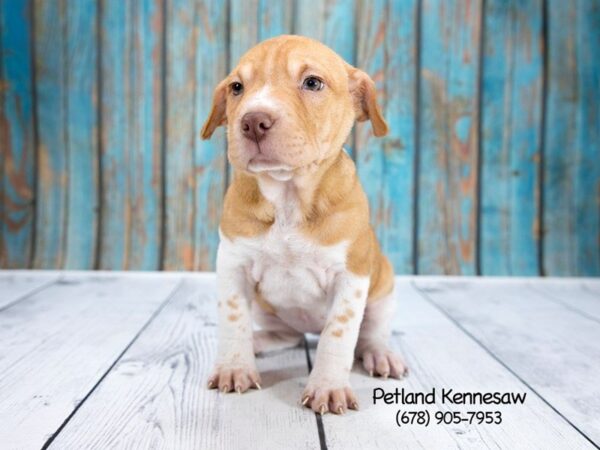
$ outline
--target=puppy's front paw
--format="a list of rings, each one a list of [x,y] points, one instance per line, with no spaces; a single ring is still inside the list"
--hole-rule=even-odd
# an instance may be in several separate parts
[[[260,381],[260,376],[254,364],[247,364],[234,362],[232,363],[223,363],[217,364],[213,372],[208,381],[208,389],[218,388],[223,393],[231,392],[233,390],[241,394],[251,388],[261,389]]]
[[[314,383],[310,382],[303,393],[301,402],[303,406],[309,407],[314,411],[322,415],[328,412],[332,412],[336,414],[343,414],[349,409],[358,410],[358,401],[350,386],[347,384]]]
[[[386,347],[368,347],[361,352],[360,357],[362,360],[363,366],[370,376],[378,375],[384,378],[390,377],[400,379],[408,375],[408,368],[400,357]]]

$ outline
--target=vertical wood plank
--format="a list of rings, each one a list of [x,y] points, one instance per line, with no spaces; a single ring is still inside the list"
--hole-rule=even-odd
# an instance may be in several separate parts
[[[285,34],[292,34],[294,6],[294,0],[283,0],[275,2],[264,0],[259,0],[259,23],[258,25],[259,41]]]
[[[37,170],[38,182],[36,206],[36,236],[34,268],[63,268],[66,233],[65,229],[67,213],[68,191],[68,164],[66,120],[66,103],[65,80],[67,67],[65,53],[66,45],[65,40],[66,16],[64,0],[48,2],[40,0],[35,0],[35,59],[37,108],[36,117],[38,134],[37,161]]]
[[[480,249],[481,270],[484,275],[539,275],[538,253],[539,237],[539,185],[542,103],[543,57],[542,26],[542,0],[515,1],[491,0],[485,3],[485,16],[482,80],[481,168],[482,172],[481,201],[481,236]]]
[[[330,47],[343,58],[347,62],[354,65],[356,62],[356,47],[355,43],[356,33],[356,11],[358,7],[356,0],[326,0],[324,6],[323,31],[322,42]]]
[[[356,27],[358,3],[354,0],[315,0],[308,4],[298,1],[295,8],[294,19],[294,33],[312,38],[320,41],[331,48],[350,64],[355,64],[356,54]]]
[[[420,152],[418,240],[418,272],[441,274],[473,274],[476,270],[477,203],[478,157],[478,71],[481,15],[481,1],[465,1],[447,2],[439,0],[423,0],[420,99]]]
[[[98,139],[97,56],[97,4],[95,0],[66,0],[66,61],[67,67],[65,92],[67,97],[66,109],[67,129],[66,145],[68,156],[68,194],[66,236],[65,267],[72,269],[90,269],[94,268],[98,218]]]
[[[298,0],[296,4],[294,19],[294,34],[298,34],[318,40],[322,42],[325,34],[325,8],[328,0],[313,0],[308,4]]]
[[[101,58],[102,108],[102,148],[101,169],[103,178],[101,248],[100,267],[104,269],[159,269],[161,227],[162,159],[161,151],[162,129],[162,106],[161,83],[162,55],[161,34],[163,30],[163,0],[145,0],[137,2],[122,2],[102,1],[102,53]]]
[[[196,45],[202,45],[197,39],[195,28],[195,21],[198,14],[197,3],[193,0],[168,0],[166,20],[167,41],[166,62],[166,94],[168,101],[166,108],[166,143],[165,170],[166,222],[164,268],[170,270],[192,269],[194,254],[194,220],[203,220],[195,215],[194,192],[195,171],[193,146],[195,130],[194,110],[195,82],[195,67]]]
[[[218,229],[224,186],[226,156],[225,152],[224,129],[218,129],[210,141],[201,141],[198,133],[209,112],[214,88],[220,80],[226,76],[227,9],[212,1],[168,1],[167,26],[167,95],[169,102],[167,109],[166,163],[167,227],[164,265],[166,269],[190,269],[212,270],[218,243]]]
[[[258,42],[259,38],[259,29],[258,25],[259,9],[259,0],[230,0],[230,46],[229,50],[230,56],[229,64],[230,68],[234,68],[243,54]]]
[[[29,268],[34,237],[34,166],[35,162],[34,131],[32,46],[32,30],[30,2],[23,0],[0,0],[0,228],[0,268]]]
[[[196,49],[196,111],[194,137],[194,149],[195,163],[198,168],[195,174],[195,194],[196,216],[194,232],[195,241],[194,266],[195,270],[214,270],[219,239],[218,232],[224,193],[227,167],[225,127],[219,127],[208,142],[200,139],[199,132],[210,111],[214,87],[227,75],[228,64],[227,57],[227,26],[228,20],[227,9],[221,4],[207,0],[200,4],[200,17],[205,19],[196,23],[199,44]]]
[[[600,52],[600,4],[593,0],[581,0],[572,2],[555,2],[548,9],[548,66],[544,166],[544,214],[543,265],[546,275],[600,275],[600,69],[597,56]]]
[[[371,163],[378,163],[382,168],[382,177],[378,179],[365,180],[364,184],[368,190],[379,189],[381,200],[380,211],[371,206],[383,250],[393,264],[396,273],[403,274],[414,273],[413,241],[415,189],[414,169],[416,149],[415,136],[416,114],[416,82],[417,46],[418,2],[413,0],[400,2],[390,1],[387,14],[388,22],[385,39],[386,52],[385,89],[385,116],[390,128],[390,134],[383,139],[383,151],[371,156]]]
[[[378,98],[390,127],[390,134],[382,139],[373,137],[371,124],[367,122],[356,125],[356,162],[359,176],[369,199],[371,219],[384,251],[389,257],[398,273],[410,273],[414,272],[412,249],[413,218],[414,164],[415,145],[414,140],[415,106],[416,30],[414,26],[417,16],[417,2],[382,2],[361,5],[358,15],[357,32],[357,66],[368,73],[375,81],[378,91]]]

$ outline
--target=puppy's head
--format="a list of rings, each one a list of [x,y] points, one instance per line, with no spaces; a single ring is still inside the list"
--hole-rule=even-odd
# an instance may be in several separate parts
[[[377,103],[375,84],[368,75],[344,62],[337,54],[319,42],[301,36],[282,36],[262,42],[248,51],[241,59],[237,67],[216,87],[211,112],[201,132],[202,138],[208,139],[219,125],[227,125],[229,161],[236,169],[253,173],[267,173],[277,178],[289,178],[295,171],[317,164],[340,150],[355,120],[370,120],[376,137],[386,135],[388,128]]]

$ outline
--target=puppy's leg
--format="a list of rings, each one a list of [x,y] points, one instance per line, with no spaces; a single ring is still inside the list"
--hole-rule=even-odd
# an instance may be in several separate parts
[[[265,311],[255,302],[252,302],[251,308],[252,316],[257,324],[261,326],[261,330],[254,331],[253,341],[255,354],[262,353],[290,348],[297,346],[303,338],[303,334],[288,326],[273,313]]]
[[[323,413],[330,411],[340,415],[348,409],[358,409],[357,400],[349,385],[349,376],[354,358],[354,352],[365,307],[367,294],[369,286],[369,278],[356,276],[350,273],[344,273],[339,275],[335,283],[332,306],[325,326],[321,334],[318,345],[313,369],[309,377],[308,384],[302,396],[302,404],[309,406],[316,412]]]
[[[407,374],[408,370],[403,360],[390,349],[388,344],[391,332],[390,323],[394,316],[395,306],[395,300],[393,292],[385,297],[374,302],[367,304],[363,320],[361,325],[360,332],[356,349],[356,356],[361,359],[365,370],[372,376],[376,374],[384,378],[390,376],[394,378],[401,378]]]
[[[219,339],[218,356],[214,370],[208,381],[208,388],[217,388],[223,392],[234,390],[239,393],[244,392],[251,387],[260,388],[260,378],[256,367],[253,346],[253,334],[251,321],[248,284],[242,261],[234,252],[234,248],[229,242],[222,240],[218,251],[217,262],[219,329]]]

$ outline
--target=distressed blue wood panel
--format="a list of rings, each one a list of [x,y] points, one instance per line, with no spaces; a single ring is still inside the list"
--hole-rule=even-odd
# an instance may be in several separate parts
[[[214,88],[226,75],[227,10],[214,2],[186,0],[170,0],[167,4],[167,96],[170,100],[167,109],[166,164],[166,217],[165,268],[170,270],[181,269],[213,270],[218,238],[218,227],[224,187],[226,154],[223,128],[217,130],[209,142],[199,139],[199,131],[209,112]]]
[[[600,2],[593,0],[579,0],[571,2],[554,2],[548,9],[548,87],[545,135],[544,174],[544,213],[543,266],[546,275],[600,275],[600,68],[598,62],[600,51]]]
[[[483,56],[482,88],[481,161],[482,176],[481,197],[481,239],[479,249],[482,275],[539,275],[538,249],[539,241],[539,187],[542,116],[543,53],[542,40],[542,0],[491,0],[485,3],[485,29]]]
[[[365,180],[364,184],[369,190],[378,189],[382,198],[381,211],[374,212],[376,216],[381,218],[377,225],[382,247],[392,263],[397,273],[407,274],[414,273],[413,242],[415,190],[414,168],[416,150],[415,135],[416,113],[416,81],[418,0],[397,2],[390,0],[387,13],[388,20],[385,39],[387,65],[385,72],[385,95],[386,103],[384,113],[390,128],[390,132],[383,142],[383,152],[371,156],[372,163],[379,161],[382,167],[382,178]]]
[[[65,267],[75,269],[94,269],[98,218],[98,122],[97,37],[97,2],[93,0],[66,0],[66,91],[66,103],[68,170],[68,195],[66,235]]]
[[[169,100],[167,105],[165,170],[166,222],[164,268],[168,270],[192,269],[194,253],[194,187],[196,167],[194,163],[194,153],[193,149],[195,129],[194,111],[196,86],[195,81],[195,67],[196,47],[199,43],[195,23],[198,18],[198,6],[194,0],[168,0],[166,22],[167,37],[166,68],[166,95]]]
[[[463,0],[452,2],[437,0],[423,0],[422,15],[420,137],[419,207],[418,230],[418,272],[436,274],[472,274],[476,273],[477,199],[478,107],[478,69],[481,15],[481,2]]]
[[[317,0],[309,3],[297,2],[294,17],[294,33],[318,40],[329,46],[350,64],[355,64],[356,56],[356,26],[358,3],[354,0]]]
[[[353,65],[356,63],[356,13],[358,6],[356,0],[326,0],[324,6],[323,33],[321,40],[339,54],[344,60]]]
[[[225,127],[219,127],[208,142],[200,139],[199,132],[210,110],[214,86],[227,75],[227,21],[226,10],[214,2],[207,1],[202,4],[206,20],[196,24],[199,31],[199,44],[196,48],[196,114],[195,118],[194,147],[195,163],[197,168],[195,186],[195,204],[196,218],[194,232],[195,245],[194,258],[194,269],[199,270],[214,270],[219,237],[218,230],[223,202],[227,166],[226,150]]]
[[[324,41],[325,31],[325,24],[326,20],[325,13],[326,4],[329,0],[314,0],[308,3],[297,1],[294,17],[294,34],[306,36],[320,41]]]
[[[64,264],[64,253],[66,245],[66,225],[68,193],[68,158],[66,136],[66,75],[65,40],[66,18],[64,1],[49,1],[35,0],[35,57],[37,110],[36,115],[38,137],[36,221],[36,235],[34,268],[62,268]]]
[[[274,2],[267,0],[259,0],[258,13],[259,11],[258,25],[259,41],[284,34],[292,34],[294,6],[294,0],[285,0]]]
[[[356,160],[359,177],[370,201],[371,220],[383,248],[398,273],[410,273],[414,272],[412,252],[415,136],[416,36],[417,1],[389,2],[381,1],[359,9],[357,44],[358,42],[357,66],[368,73],[375,80],[378,91],[378,98],[390,127],[390,134],[384,138],[374,138],[370,123],[356,124]]]
[[[229,64],[229,69],[233,69],[237,64],[242,55],[259,41],[259,29],[258,25],[259,9],[259,0],[230,0],[230,32],[229,53],[230,57]]]
[[[162,134],[162,107],[161,84],[163,13],[163,5],[161,0],[145,0],[134,2],[102,1],[101,47],[102,133],[102,149],[101,168],[102,172],[101,249],[100,267],[106,269],[157,269],[160,265],[162,166],[161,144]]]
[[[32,78],[32,30],[30,2],[23,0],[0,0],[0,200],[0,268],[29,268],[34,238],[33,222],[34,216],[34,170],[35,156],[33,119],[34,121]]]

